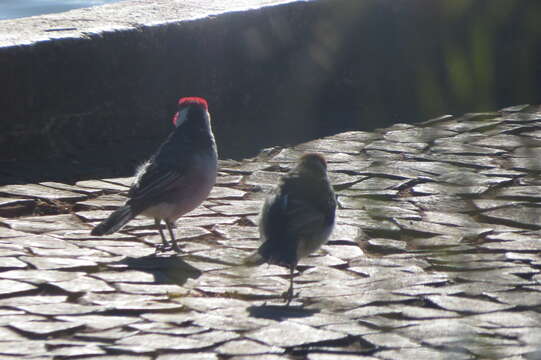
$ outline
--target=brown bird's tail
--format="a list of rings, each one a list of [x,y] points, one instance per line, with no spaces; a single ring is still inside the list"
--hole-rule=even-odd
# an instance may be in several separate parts
[[[243,260],[242,265],[247,266],[257,266],[262,264],[266,262],[266,261],[260,253],[258,249],[255,252],[248,256]]]

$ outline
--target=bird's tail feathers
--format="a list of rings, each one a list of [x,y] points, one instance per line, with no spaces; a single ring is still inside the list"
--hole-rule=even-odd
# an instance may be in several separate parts
[[[248,266],[256,266],[265,263],[273,264],[275,265],[290,266],[297,263],[296,255],[296,249],[289,243],[285,246],[280,246],[274,245],[268,242],[264,242],[256,251],[244,259],[243,265]]]
[[[98,225],[91,231],[91,235],[98,236],[111,234],[119,230],[123,226],[137,215],[137,214],[133,212],[131,206],[127,205],[118,209],[111,214],[108,218],[103,221]]]

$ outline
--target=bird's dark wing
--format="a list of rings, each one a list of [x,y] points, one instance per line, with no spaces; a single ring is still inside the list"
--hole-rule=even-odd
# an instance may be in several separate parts
[[[145,208],[151,205],[155,202],[165,200],[168,193],[173,187],[180,187],[191,165],[191,151],[183,133],[177,133],[173,132],[161,146],[153,157],[146,163],[142,165],[137,174],[135,183],[128,192],[129,202]]]
[[[144,173],[136,184],[132,187],[128,193],[128,196],[133,200],[139,200],[143,198],[153,197],[157,194],[161,193],[170,189],[173,184],[177,184],[182,177],[182,176],[177,170],[165,170],[155,166],[154,168]]]
[[[267,262],[280,265],[287,265],[296,264],[296,246],[294,238],[289,230],[289,219],[287,215],[288,195],[281,192],[269,196],[266,201],[262,212],[264,217],[261,221],[262,243],[258,251],[262,258]]]
[[[155,204],[166,200],[173,188],[181,187],[185,179],[184,173],[182,173],[176,169],[166,168],[154,164],[147,167],[141,175],[139,175],[138,181],[134,184],[128,193],[129,200],[128,203],[140,211]]]
[[[328,226],[328,214],[309,198],[305,197],[303,192],[293,186],[286,185],[266,200],[264,207],[265,220],[262,219],[263,231],[263,243],[259,251],[262,256],[268,262],[277,264],[286,265],[296,264],[298,243],[302,238],[310,238],[315,235],[322,232],[323,227]],[[334,222],[334,210],[332,216]]]
[[[322,226],[326,225],[326,213],[318,207],[314,206],[314,203],[301,198],[297,198],[290,195],[286,212],[289,221],[288,222],[288,230],[296,239],[307,236],[310,236],[314,233],[321,231]]]

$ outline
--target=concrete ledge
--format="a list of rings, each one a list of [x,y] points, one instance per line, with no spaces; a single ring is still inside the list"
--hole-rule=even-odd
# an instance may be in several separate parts
[[[105,5],[73,10],[65,12],[17,19],[5,21],[0,21],[0,47],[5,47],[29,45],[42,41],[71,38],[86,38],[112,31],[140,29],[142,27],[160,25],[210,17],[225,13],[249,10],[269,6],[274,6],[294,2],[299,0],[189,0],[185,1],[165,0],[154,0],[150,2],[146,0],[130,0]]]

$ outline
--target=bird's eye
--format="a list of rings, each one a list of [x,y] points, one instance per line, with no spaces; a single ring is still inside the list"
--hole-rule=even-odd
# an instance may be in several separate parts
[[[180,109],[179,110],[176,114],[174,118],[174,123],[176,127],[179,127],[180,126],[186,121],[189,109],[187,106],[186,108]]]

